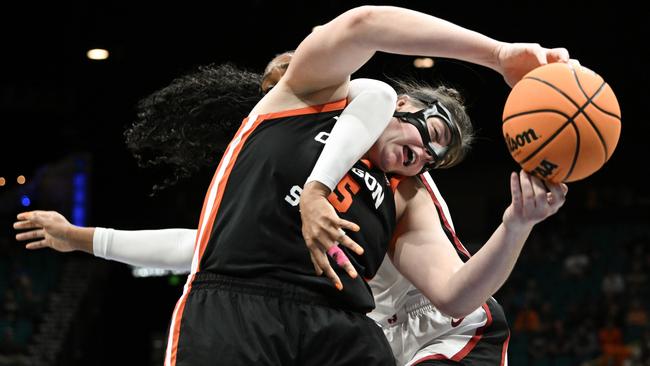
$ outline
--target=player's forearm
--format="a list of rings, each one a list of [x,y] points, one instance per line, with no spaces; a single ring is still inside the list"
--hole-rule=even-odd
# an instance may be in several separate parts
[[[424,55],[459,59],[488,67],[494,69],[498,68],[498,51],[503,43],[484,35],[428,14],[402,8],[386,6],[370,6],[365,8],[365,15],[358,17],[362,20],[356,26],[360,31],[360,43],[376,50],[392,53],[411,55]]]
[[[448,283],[448,301],[445,307],[454,311],[453,316],[460,317],[468,314],[480,306],[502,286],[509,276],[532,229],[532,225],[525,225],[509,227],[502,223],[482,248],[465,263],[450,279]]]
[[[145,230],[131,231],[97,228],[92,239],[94,255],[99,257],[137,266],[176,270],[189,270],[191,266],[196,230],[180,229]]]
[[[339,117],[328,138],[325,146],[306,182],[319,181],[332,190],[357,161],[368,151],[387,126],[392,116],[397,99],[396,92],[387,84],[377,80],[367,79],[354,79],[350,84],[348,99],[349,103]],[[306,184],[305,189],[309,188]]]

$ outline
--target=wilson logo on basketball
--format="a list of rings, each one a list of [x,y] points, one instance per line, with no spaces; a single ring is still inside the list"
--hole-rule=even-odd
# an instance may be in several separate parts
[[[509,136],[506,132],[505,138],[509,149],[511,153],[518,149],[518,148],[522,147],[539,138],[532,128],[524,132],[515,136],[514,138]]]
[[[548,177],[553,174],[553,173],[556,169],[559,166],[545,159],[543,159],[538,166],[534,169],[532,173],[537,176],[541,178],[545,178]]]

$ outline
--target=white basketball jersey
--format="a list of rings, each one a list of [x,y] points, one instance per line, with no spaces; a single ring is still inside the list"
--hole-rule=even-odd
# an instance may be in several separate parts
[[[444,359],[458,359],[463,357],[463,353],[482,330],[491,321],[488,306],[484,305],[462,319],[454,319],[438,311],[420,291],[397,271],[387,255],[374,278],[369,282],[375,301],[376,308],[368,315],[382,327],[390,343],[398,365],[409,365],[419,360],[440,357]],[[448,224],[454,239],[452,243],[457,251],[470,256],[453,233],[453,226],[448,208],[428,172],[419,176],[439,208],[443,226]]]

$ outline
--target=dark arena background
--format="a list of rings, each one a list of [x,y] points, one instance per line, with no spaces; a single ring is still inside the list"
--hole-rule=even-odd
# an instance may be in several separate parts
[[[162,365],[171,313],[185,281],[186,275],[110,262],[81,253],[59,253],[51,250],[29,251],[15,239],[12,224],[18,212],[37,209],[59,211],[76,225],[129,229],[196,228],[203,198],[215,167],[210,167],[152,196],[152,186],[165,180],[164,172],[140,168],[125,146],[123,133],[133,120],[137,101],[201,64],[229,62],[258,73],[275,54],[295,48],[312,28],[361,3],[354,1],[271,1],[249,0],[232,2],[119,3],[109,2],[2,5],[0,32],[0,365]],[[509,348],[509,365],[650,365],[648,274],[650,266],[650,196],[646,179],[649,127],[647,111],[650,98],[647,50],[649,12],[636,2],[543,2],[535,1],[487,2],[380,1],[373,3],[403,6],[435,15],[503,41],[536,42],[548,47],[566,47],[573,57],[605,78],[616,94],[622,111],[622,132],[616,152],[600,171],[584,180],[569,184],[568,200],[560,212],[534,229],[510,278],[494,297],[505,307],[512,332]],[[446,59],[436,59],[432,68],[414,68],[413,57],[378,54],[354,77],[412,76],[432,83],[441,82],[457,87],[465,94],[471,116],[480,136],[470,157],[459,167],[433,174],[452,212],[459,238],[474,253],[499,224],[509,202],[508,173],[517,169],[501,135],[501,114],[509,89],[498,74],[483,67]],[[104,48],[111,54],[104,62],[86,58],[87,50]]]

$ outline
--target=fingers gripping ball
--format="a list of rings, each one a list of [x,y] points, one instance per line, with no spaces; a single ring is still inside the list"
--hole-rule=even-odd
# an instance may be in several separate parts
[[[506,101],[503,114],[503,134],[508,148],[515,161],[526,171],[540,178],[553,182],[569,182],[586,178],[601,168],[614,152],[620,135],[621,125],[621,115],[619,105],[615,95],[609,85],[599,75],[584,67],[562,63],[553,63],[536,68],[514,86]]]

